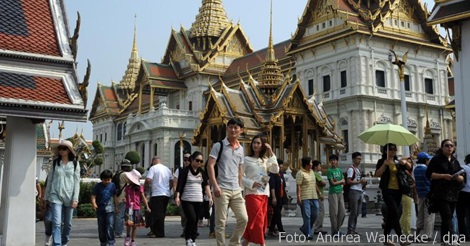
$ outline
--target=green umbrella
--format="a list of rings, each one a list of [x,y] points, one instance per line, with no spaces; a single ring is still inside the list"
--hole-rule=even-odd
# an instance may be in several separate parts
[[[389,124],[378,124],[361,133],[358,137],[360,139],[365,143],[371,144],[384,145],[388,143],[392,143],[398,146],[409,146],[419,141],[419,138],[405,128],[399,125]]]

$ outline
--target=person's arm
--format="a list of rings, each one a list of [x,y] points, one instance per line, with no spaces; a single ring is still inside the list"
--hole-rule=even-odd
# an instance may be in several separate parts
[[[386,164],[387,162],[387,160],[380,159],[380,161],[379,159],[376,166],[375,177],[381,177],[385,170],[388,165]]]
[[[38,196],[38,200],[42,200],[42,188],[40,182],[37,182],[36,187],[36,189],[38,193],[37,198]]]
[[[98,207],[96,203],[96,195],[92,195],[91,198],[91,200],[92,208],[96,211]]]
[[[177,169],[174,174],[173,177],[173,190],[176,191],[177,186],[178,182],[179,172],[180,169]]]
[[[146,210],[147,212],[151,212],[148,202],[144,193],[145,192],[141,192],[141,198],[146,208]]]
[[[74,182],[74,186],[73,197],[71,206],[72,208],[76,208],[78,205],[78,201],[80,190],[80,171],[81,169],[77,159],[77,166],[75,169],[74,178],[73,176]]]
[[[350,168],[347,169],[346,173],[347,177],[346,182],[348,185],[353,185],[358,183],[357,181],[353,180],[352,179],[353,175],[355,171],[354,169],[350,167]]]
[[[213,188],[214,196],[216,197],[220,197],[221,193],[221,191],[220,187],[219,187],[215,176],[215,172],[214,168],[216,161],[216,159],[212,157],[209,157],[208,162],[206,167],[209,178],[209,182],[210,182]]]
[[[210,191],[210,187],[209,185],[205,185],[204,190],[205,188],[205,193],[207,196],[209,200],[209,207],[212,207],[213,203],[213,201],[212,196]]]
[[[302,201],[301,197],[302,197],[301,185],[302,185],[303,178],[301,172],[303,171],[299,170],[298,169],[296,176],[296,185],[297,189],[296,190],[297,200],[297,204],[299,204],[300,205]]]
[[[297,184],[297,193],[296,191],[297,195],[297,204],[301,204],[302,200],[301,201],[302,194],[301,189],[301,185]]]

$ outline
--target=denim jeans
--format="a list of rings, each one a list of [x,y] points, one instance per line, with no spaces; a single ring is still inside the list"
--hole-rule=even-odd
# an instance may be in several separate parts
[[[52,214],[52,227],[53,245],[56,246],[64,245],[68,243],[71,229],[72,227],[72,222],[73,208],[70,206],[66,206],[62,204],[50,203],[50,207]],[[63,221],[63,227],[61,231],[61,225]]]
[[[114,227],[115,231],[114,232],[116,236],[121,236],[123,233],[124,224],[125,206],[125,202],[119,202],[118,207],[118,212],[119,213],[115,214],[115,222]]]
[[[301,209],[302,209],[303,224],[302,226],[303,230],[306,234],[306,236],[309,236],[313,238],[312,227],[318,215],[319,210],[319,206],[318,199],[305,199],[307,200],[302,200],[302,205]]]
[[[45,231],[45,235],[49,237],[50,236],[52,235],[52,215],[51,208],[49,207],[47,207],[45,211],[44,222]]]
[[[97,214],[98,230],[99,238],[101,245],[101,246],[105,246],[109,244],[112,245],[115,243],[114,234],[114,216],[115,216],[114,212],[105,213],[99,212]]]

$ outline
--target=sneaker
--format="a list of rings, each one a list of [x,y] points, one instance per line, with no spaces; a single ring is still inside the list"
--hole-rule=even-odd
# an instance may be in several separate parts
[[[131,240],[131,238],[130,237],[126,237],[124,241],[124,246],[130,246]]]
[[[209,238],[216,238],[215,233],[216,232],[210,232],[209,234]]]
[[[198,223],[198,227],[203,227],[204,226],[203,221],[204,220],[199,220]]]
[[[45,246],[50,246],[51,244],[51,243],[52,239],[51,241],[52,237],[50,236],[46,236],[45,241]]]
[[[136,246],[136,244],[134,240],[133,242],[131,242],[130,246]]]
[[[192,246],[193,244],[193,243],[192,239],[187,239],[186,242],[186,246]]]

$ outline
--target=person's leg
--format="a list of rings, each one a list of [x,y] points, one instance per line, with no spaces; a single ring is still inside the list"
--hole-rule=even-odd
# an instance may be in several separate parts
[[[46,208],[45,212],[44,221],[45,233],[46,237],[50,237],[52,234],[52,214],[51,209],[49,205],[47,205]]]
[[[425,198],[422,198],[418,197],[417,200],[417,210],[416,219],[417,217],[416,226],[416,234],[418,235],[422,234],[420,233],[426,234],[424,231],[425,205]]]
[[[322,231],[323,227],[323,221],[325,212],[324,203],[322,200],[319,200],[319,214],[313,226],[314,233],[316,233]]]
[[[311,231],[310,223],[311,219],[311,215],[312,211],[311,206],[313,206],[312,201],[308,199],[304,199],[306,200],[302,200],[303,214],[303,223],[302,227],[303,231],[302,231],[306,237],[310,237],[313,235]]]
[[[61,234],[62,214],[62,204],[50,203],[50,208],[52,216],[52,230],[53,244],[54,246],[58,246],[62,245],[61,240]]]
[[[115,242],[115,232],[114,227],[115,223],[114,222],[115,216],[114,212],[111,212],[106,214],[106,224],[107,240],[110,245],[113,245]]]
[[[215,208],[213,203],[210,216],[210,224],[209,229],[210,233],[214,232],[215,234]]]
[[[310,233],[309,235],[313,237],[313,226],[318,217],[319,211],[319,200],[317,199],[311,199],[310,202],[311,203],[310,208],[311,212],[310,214],[310,218],[309,229]]]
[[[452,234],[452,222],[453,212],[451,208],[450,203],[441,199],[439,199],[434,201],[439,210],[439,211],[441,218],[441,234],[440,236],[441,242],[444,242],[444,237],[445,235],[448,239]]]
[[[152,220],[151,225],[150,227],[153,234],[154,235],[156,236],[157,230],[157,225],[158,204],[158,200],[156,196],[154,196],[150,198],[150,204],[149,204],[151,211],[151,216]],[[128,230],[127,235],[130,235]]]
[[[336,234],[338,231],[339,230],[338,225],[338,198],[337,194],[329,194],[328,198],[329,204],[329,213],[331,225],[331,231],[332,235]]]
[[[72,226],[72,224],[73,208],[70,206],[63,206],[62,210],[63,212],[63,219],[62,238],[62,245],[66,245],[69,241],[70,234]]]
[[[230,240],[230,244],[228,245],[239,245],[244,232],[248,221],[248,217],[246,209],[245,200],[242,195],[241,190],[236,190],[238,191],[231,191],[232,195],[230,200],[229,200],[228,204],[235,216],[236,220],[236,225],[234,229],[233,234]]]
[[[348,225],[347,234],[351,234],[355,233],[357,222],[357,218],[359,214],[359,210],[361,201],[362,191],[352,189],[350,190],[349,191],[349,204],[350,212],[348,220]]]
[[[196,234],[198,218],[197,219],[196,214],[194,206],[192,202],[182,201],[180,206],[186,217],[185,222],[186,220],[186,224],[184,226],[185,230],[184,231],[184,236],[185,240],[192,239],[195,235]]]
[[[107,233],[106,227],[105,214],[98,212],[96,213],[98,229],[98,233],[100,244],[102,246],[108,245],[107,244],[107,238],[106,231]]]
[[[412,202],[412,198],[406,195],[402,195],[402,213],[399,221],[402,232],[406,235],[411,235],[411,210],[413,205]]]
[[[344,200],[344,196],[341,194],[337,194],[338,196],[338,217],[337,222],[338,220],[337,229],[339,233],[340,229],[344,222],[346,216],[346,212]]]
[[[225,246],[225,227],[227,216],[227,209],[229,202],[230,197],[231,199],[231,193],[228,192],[230,191],[222,190],[220,197],[215,197],[214,195],[215,218],[214,217],[215,225],[215,233],[217,244],[219,246]]]
[[[154,233],[156,237],[165,237],[165,232],[164,223],[167,204],[168,206],[169,197],[165,196],[156,196],[155,199],[155,203],[156,203],[155,207],[156,211],[154,225],[155,230]]]
[[[195,217],[198,218],[203,215],[204,210],[203,205],[204,207],[203,202],[193,202],[193,205],[195,213]],[[198,227],[196,222],[195,231],[194,229],[192,238],[193,242],[195,242],[198,236]]]
[[[422,231],[421,235],[427,234],[428,238],[432,238],[433,237],[433,233],[435,220],[435,213],[430,213],[429,214],[428,209],[424,202],[424,199],[422,199],[423,206],[422,210],[421,208],[419,209],[423,211],[423,222]]]
[[[124,233],[123,231],[124,229],[124,221],[125,207],[125,203],[123,202],[119,202],[118,205],[118,212],[115,216],[115,226],[114,224],[115,231],[115,235],[119,237],[122,237]]]
[[[394,192],[388,190],[384,191],[383,190],[383,195],[384,203],[386,204],[387,208],[387,214],[386,216],[387,218],[384,229],[384,235],[390,235],[391,231],[392,228],[396,229],[396,225],[398,225],[398,229],[400,227],[399,223],[398,204],[400,204],[396,202],[396,196],[393,194],[398,193],[398,191],[394,193]],[[395,231],[396,234],[401,235],[401,227],[399,231]],[[401,194],[399,194],[399,195],[401,199]]]

